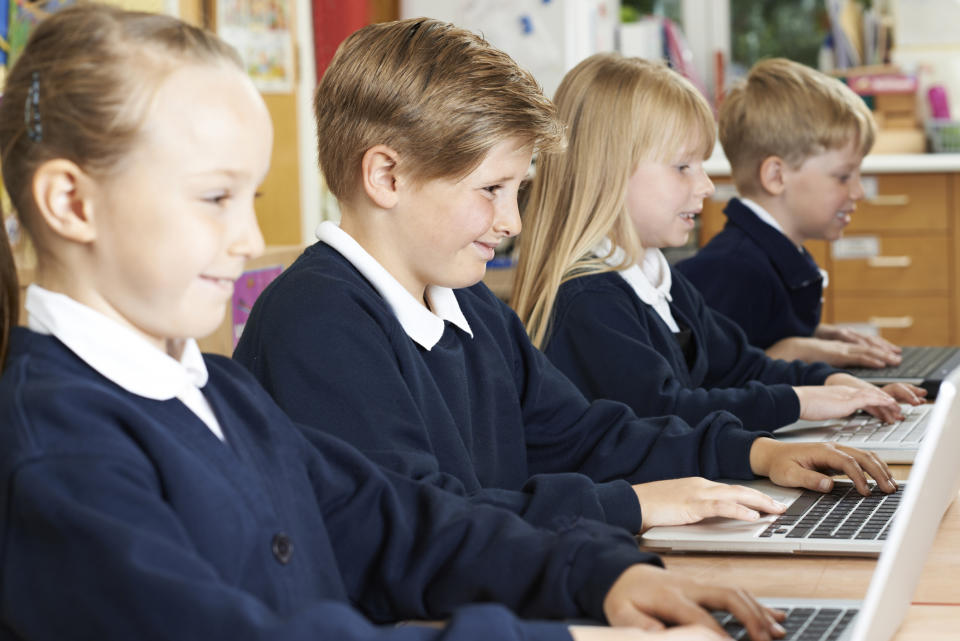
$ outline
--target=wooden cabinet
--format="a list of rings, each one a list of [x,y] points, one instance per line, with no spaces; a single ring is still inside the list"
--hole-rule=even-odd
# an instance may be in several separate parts
[[[834,243],[812,241],[807,246],[820,266],[829,272],[829,283],[824,293],[824,322],[871,325],[885,338],[902,345],[939,345],[960,343],[960,294],[958,290],[958,218],[955,195],[960,187],[960,174],[949,172],[921,173],[863,173],[868,197],[859,203],[842,240]],[[731,192],[729,178],[718,178],[717,198],[704,203],[699,241],[702,247],[726,223],[721,208]]]

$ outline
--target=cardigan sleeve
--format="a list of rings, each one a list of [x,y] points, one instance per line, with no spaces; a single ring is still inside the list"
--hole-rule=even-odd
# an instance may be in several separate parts
[[[640,416],[677,415],[695,425],[717,410],[726,410],[737,416],[747,429],[770,430],[793,422],[799,417],[799,401],[790,384],[776,383],[770,384],[750,379],[762,374],[776,381],[774,370],[787,375],[790,370],[749,347],[741,333],[728,335],[729,325],[716,324],[708,307],[700,305],[692,322],[699,322],[701,335],[696,348],[708,350],[710,372],[703,386],[692,386],[688,372],[677,372],[671,359],[658,351],[649,324],[652,314],[645,313],[644,304],[631,293],[611,285],[602,284],[596,287],[578,289],[565,298],[563,306],[558,309],[546,353],[590,398],[608,398],[627,403]]]
[[[410,479],[422,480],[470,499],[475,504],[490,504],[512,511],[533,524],[548,527],[557,517],[583,517],[603,521],[635,533],[642,527],[640,509],[635,493],[627,482],[613,477],[600,484],[572,470],[532,477],[521,488],[467,487],[459,477],[443,471],[412,388],[425,383],[404,371],[391,343],[391,328],[380,321],[370,302],[353,295],[348,288],[311,282],[298,289],[303,295],[293,296],[290,290],[257,303],[234,358],[247,367],[295,422],[341,437],[382,466]]]
[[[337,487],[336,494],[320,503],[339,557],[355,557],[358,550],[368,550],[360,562],[343,571],[349,594],[376,618],[395,619],[397,615],[431,618],[448,615],[460,604],[494,599],[522,615],[543,618],[587,616],[603,621],[602,602],[611,585],[627,567],[639,562],[661,564],[657,556],[637,550],[635,538],[618,528],[579,518],[565,518],[549,530],[538,530],[511,513],[486,505],[474,505],[437,488],[377,468],[348,445],[326,434],[313,441],[323,455],[314,462],[320,465],[314,481],[324,488]]]
[[[674,272],[675,279],[674,290],[682,289],[684,300],[689,301],[692,315],[697,319],[704,336],[704,347],[708,352],[708,371],[704,380],[704,387],[726,388],[747,386],[754,382],[767,385],[787,384],[792,386],[805,385],[822,385],[828,376],[840,371],[823,362],[807,363],[799,360],[787,361],[768,357],[764,351],[750,344],[748,338],[738,324],[709,306],[698,290],[681,274]],[[778,420],[768,421],[766,426],[771,429],[796,420],[797,416],[792,411],[779,413],[784,422]],[[753,422],[745,415],[738,414],[747,425]],[[785,403],[790,407],[795,407],[798,415],[799,407],[794,403]]]
[[[745,431],[738,419],[726,412],[706,413],[689,425],[679,416],[639,417],[626,404],[603,399],[590,402],[564,374],[530,343],[519,319],[507,307],[517,352],[515,372],[522,399],[531,471],[548,472],[557,468],[577,470],[599,481],[622,477],[634,483],[691,476],[748,479],[754,477],[749,464],[749,452],[754,439],[765,434]]]

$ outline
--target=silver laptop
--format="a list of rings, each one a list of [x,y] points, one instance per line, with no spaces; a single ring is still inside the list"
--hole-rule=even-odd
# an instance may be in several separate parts
[[[960,365],[960,348],[953,346],[910,346],[902,348],[902,359],[900,365],[883,368],[854,368],[848,370],[855,376],[879,385],[895,382],[907,382],[927,389],[931,398],[936,396],[941,382],[956,368]]]
[[[924,508],[925,525],[932,531],[949,502],[957,493],[957,481],[960,468],[956,463],[960,455],[960,402],[956,397],[956,388],[960,380],[960,369],[949,374],[929,415],[927,433],[912,469],[909,481],[901,484],[897,493],[888,495],[876,491],[869,497],[861,497],[849,481],[836,481],[834,491],[828,494],[780,487],[764,480],[741,483],[761,490],[788,506],[786,514],[762,516],[758,521],[748,522],[722,518],[708,519],[693,525],[650,528],[643,536],[643,544],[650,549],[707,552],[778,553],[798,553],[876,556],[890,537],[894,512],[900,517],[905,499],[911,492],[923,495],[926,503],[939,496],[935,509]]]
[[[934,425],[916,460],[908,488],[903,496],[899,514],[889,533],[888,541],[880,557],[863,601],[816,599],[761,599],[765,604],[788,611],[786,640],[837,641],[887,641],[896,633],[906,613],[937,531],[937,526],[950,502],[956,498],[960,480],[960,467],[955,464],[960,448],[960,413],[955,399],[960,378],[954,371],[943,383],[934,413]],[[716,617],[734,639],[746,638],[741,627],[724,613],[715,613]]]
[[[876,452],[881,459],[889,463],[912,464],[927,430],[933,405],[929,404],[915,406],[901,405],[904,420],[887,424],[863,411],[844,418],[816,421],[801,420],[776,430],[778,441],[832,441]]]

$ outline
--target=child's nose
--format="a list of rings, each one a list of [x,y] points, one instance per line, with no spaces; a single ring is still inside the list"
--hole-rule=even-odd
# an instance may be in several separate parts
[[[700,190],[701,197],[705,199],[711,196],[715,193],[715,186],[705,171],[701,167],[701,178],[702,178]]]
[[[496,209],[493,227],[493,231],[506,237],[510,237],[519,234],[522,226],[518,205],[516,200],[509,200]]]
[[[246,259],[255,258],[263,254],[265,247],[265,242],[257,220],[255,211],[251,205],[250,210],[243,220],[237,232],[237,236],[231,246],[231,254],[242,256]]]
[[[865,191],[860,176],[855,176],[850,182],[850,200],[857,201],[863,199],[865,196]]]

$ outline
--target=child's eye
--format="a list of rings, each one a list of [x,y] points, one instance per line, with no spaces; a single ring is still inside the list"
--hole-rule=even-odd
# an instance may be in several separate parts
[[[677,169],[682,173],[688,170],[689,170],[690,166],[689,164],[679,164],[681,165],[677,165]]]
[[[502,190],[502,185],[496,184],[498,185],[494,185],[483,187],[483,190],[492,195],[496,195],[498,191]]]
[[[838,180],[842,183],[847,183],[850,179],[851,176],[848,174],[843,174],[845,175],[838,176]]]
[[[225,191],[219,191],[206,194],[201,199],[211,204],[220,205],[230,197],[229,193]]]

